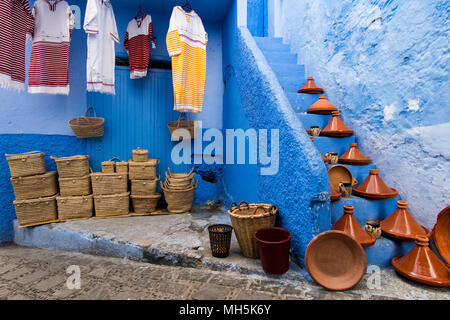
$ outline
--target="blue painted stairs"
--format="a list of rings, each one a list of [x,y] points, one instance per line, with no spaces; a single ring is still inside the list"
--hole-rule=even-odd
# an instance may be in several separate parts
[[[300,94],[296,92],[306,83],[305,66],[297,64],[297,55],[292,53],[289,45],[283,44],[281,38],[254,37],[256,42],[265,56],[268,63],[276,75],[280,84],[284,89],[285,94],[298,117],[307,129],[315,125],[323,129],[331,119],[331,115],[323,115],[307,114],[306,110],[318,99],[319,94]],[[384,200],[371,200],[352,196],[331,203],[331,209],[327,231],[331,229],[332,225],[343,215],[343,205],[351,205],[355,207],[355,216],[362,227],[370,220],[376,220],[383,219],[390,215],[397,207],[396,203],[401,197]],[[388,267],[393,257],[406,254],[414,247],[414,242],[398,242],[382,237],[372,246],[365,249],[368,265],[377,265],[381,267]],[[319,152],[324,155],[328,152],[337,152],[340,156],[348,150],[350,143],[358,141],[355,136],[340,138],[324,137],[320,136],[314,138],[314,144]],[[362,166],[345,165],[360,184],[368,175],[370,169],[377,167],[373,164]],[[333,165],[326,165],[327,169]],[[346,123],[351,129],[351,124]],[[320,84],[320,78],[317,83]]]

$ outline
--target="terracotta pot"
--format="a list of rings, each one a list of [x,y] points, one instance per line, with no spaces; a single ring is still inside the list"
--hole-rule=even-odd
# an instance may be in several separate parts
[[[450,206],[448,206],[438,214],[437,221],[434,227],[432,232],[433,240],[439,253],[442,258],[446,263],[449,268],[450,266]]]
[[[336,164],[338,161],[338,153],[336,152],[328,152],[328,154],[327,152],[325,156],[328,160],[328,163],[332,164]]]
[[[329,160],[326,158],[319,152],[323,161],[325,162],[323,163],[328,163]],[[310,136],[311,141],[314,142],[314,136]]]
[[[350,182],[341,182],[339,185],[339,190],[343,197],[346,198],[350,198],[352,193],[352,183]]]
[[[381,237],[382,233],[381,226],[380,228],[380,224],[378,221],[374,221],[371,220],[367,221],[365,226],[365,230],[370,233],[377,239],[378,239]]]
[[[328,173],[330,182],[332,187],[336,192],[340,192],[340,187],[339,187],[341,182],[349,182],[353,184],[351,185],[355,185],[359,182],[357,180],[353,178],[351,171],[346,167],[343,165],[336,165],[328,169]]]
[[[305,257],[305,263],[307,271],[316,283],[329,290],[346,290],[352,288],[360,282],[365,273],[367,262],[366,256],[363,248],[360,244],[347,234],[341,231],[333,230],[322,233],[315,237],[309,244],[306,250]]]
[[[379,176],[379,169],[370,169],[368,177],[358,186],[353,189],[353,194],[365,198],[378,200],[382,199],[395,198],[398,194],[398,190],[388,187],[384,182]]]
[[[343,122],[339,117],[339,112],[337,111],[333,111],[332,114],[332,118],[326,127],[322,130],[321,135],[324,136],[339,137],[343,137],[352,136],[354,133],[354,131],[349,129]]]
[[[318,126],[311,126],[310,129],[311,135],[314,136],[319,136],[321,131],[321,128]]]
[[[298,93],[306,93],[315,94],[322,93],[325,91],[321,88],[317,87],[313,79],[313,77],[309,77],[308,76],[307,81],[303,87],[299,90],[298,89]]]
[[[359,150],[357,147],[357,143],[350,143],[350,148],[340,157],[339,158],[339,162],[341,163],[353,165],[366,165],[372,162],[371,158],[366,158]]]
[[[389,216],[380,223],[381,228],[384,235],[390,238],[405,241],[413,241],[418,236],[426,236],[427,234],[420,224],[416,221],[410,213],[408,209],[408,202],[404,201],[397,201],[397,209]]]
[[[338,200],[341,199],[342,195],[341,193],[335,190],[331,184],[330,182],[330,201],[333,202]]]
[[[307,111],[307,113],[316,114],[332,114],[333,111],[337,111],[337,108],[333,105],[327,100],[325,95],[320,95],[318,101],[311,105],[311,106]]]
[[[373,245],[377,239],[373,235],[365,231],[358,222],[354,216],[354,207],[350,205],[344,205],[344,213],[342,217],[334,224],[332,229],[335,230],[343,231],[357,241],[361,246],[366,247]]]
[[[450,269],[444,265],[444,263],[429,249],[428,245],[429,239],[424,236],[418,236],[416,239],[416,245],[407,255],[400,257],[394,257],[391,262],[396,271],[400,274],[414,281],[432,286],[441,287],[446,287],[450,286]]]

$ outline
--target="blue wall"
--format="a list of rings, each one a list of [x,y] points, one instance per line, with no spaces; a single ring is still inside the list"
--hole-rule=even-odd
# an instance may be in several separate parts
[[[400,0],[328,1],[284,0],[283,17],[283,27],[284,41],[290,44],[293,51],[299,55],[299,63],[304,64],[308,75],[314,76],[317,84],[325,89],[330,100],[339,108],[346,123],[355,130],[362,152],[373,159],[387,184],[399,190],[402,198],[410,202],[411,211],[426,227],[432,227],[440,210],[448,205],[448,195],[450,191],[450,115],[449,111],[450,91],[449,71],[450,67],[448,44],[449,33],[448,22],[449,2],[442,1]]]

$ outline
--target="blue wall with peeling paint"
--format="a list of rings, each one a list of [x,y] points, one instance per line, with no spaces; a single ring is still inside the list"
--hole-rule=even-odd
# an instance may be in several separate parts
[[[387,184],[399,190],[403,199],[409,201],[411,212],[425,226],[432,227],[440,210],[448,205],[448,195],[450,191],[450,85],[449,77],[450,55],[448,48],[449,30],[448,26],[450,6],[449,1],[397,0],[329,1],[283,0],[282,16],[283,39],[299,57],[299,63],[305,65],[307,74],[314,76],[317,84],[325,89],[329,99],[340,109],[343,119],[357,133],[359,146],[365,154],[373,159]]]

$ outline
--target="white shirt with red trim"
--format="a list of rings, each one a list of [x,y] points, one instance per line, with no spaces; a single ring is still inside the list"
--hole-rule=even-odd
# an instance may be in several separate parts
[[[114,73],[115,67],[115,43],[119,43],[119,38],[113,8],[109,0],[88,0],[86,10],[84,24],[84,29],[88,36],[87,44],[88,48],[87,65],[87,90],[92,91],[111,94],[115,95],[115,77]]]

